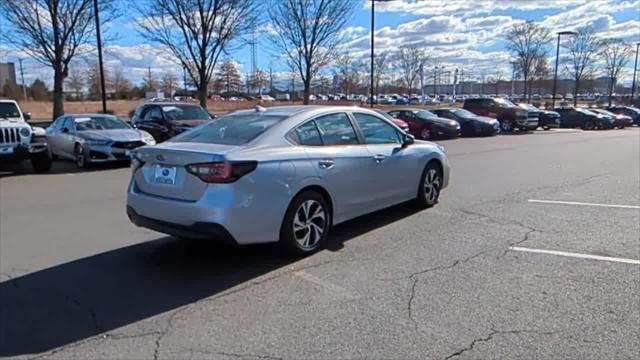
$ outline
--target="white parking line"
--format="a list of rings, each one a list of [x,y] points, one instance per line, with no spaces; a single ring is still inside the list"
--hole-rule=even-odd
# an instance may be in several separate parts
[[[601,207],[619,208],[632,209],[640,209],[640,206],[632,205],[624,205],[608,204],[590,203],[563,201],[545,200],[541,200],[529,199],[528,202],[535,203],[557,204],[568,205],[588,206]]]
[[[585,259],[603,261],[616,262],[623,263],[640,265],[640,260],[631,259],[625,258],[611,257],[577,253],[566,252],[562,251],[548,250],[538,249],[519,247],[509,247],[509,250],[515,251],[535,253],[568,257]]]
[[[335,295],[341,296],[350,299],[356,299],[357,297],[354,293],[344,288],[330,282],[317,277],[303,270],[294,273],[294,275],[298,276],[327,290]]]

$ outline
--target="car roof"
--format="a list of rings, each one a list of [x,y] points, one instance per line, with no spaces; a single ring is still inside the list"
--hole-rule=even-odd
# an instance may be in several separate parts
[[[158,101],[156,102],[144,102],[146,103],[139,105],[142,106],[150,106],[154,105],[167,106],[175,106],[179,105],[184,106],[200,106],[200,103],[182,102],[177,101],[177,102],[162,101]]]
[[[83,117],[116,117],[116,116],[111,114],[93,113],[78,113],[74,114],[66,114],[62,116],[65,116],[74,118]]]
[[[328,111],[346,111],[350,112],[357,111],[370,111],[370,109],[356,106],[342,106],[320,105],[294,105],[290,106],[284,106],[262,107],[258,106],[252,109],[239,110],[231,113],[228,115],[237,114],[247,114],[254,113],[258,111],[264,114],[279,116],[290,117],[301,115],[312,116],[317,113],[322,113]]]

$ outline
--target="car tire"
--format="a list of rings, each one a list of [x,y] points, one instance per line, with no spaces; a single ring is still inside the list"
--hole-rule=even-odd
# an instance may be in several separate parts
[[[549,131],[550,129],[550,127],[548,126],[544,126],[542,127],[544,131]]]
[[[76,144],[75,149],[75,160],[77,167],[83,169],[88,167],[86,152],[84,148],[81,144]]]
[[[298,256],[305,256],[313,253],[319,250],[326,242],[331,224],[331,214],[327,202],[323,196],[317,192],[313,191],[304,191],[296,196],[291,202],[286,212],[281,226],[280,235],[280,244],[288,253]]]
[[[594,122],[592,121],[587,121],[583,124],[582,129],[585,130],[595,130],[596,128],[596,126]]]
[[[421,208],[429,208],[437,204],[439,198],[442,182],[442,170],[434,161],[428,163],[423,172],[420,181],[415,202]]]
[[[35,172],[40,173],[45,173],[50,171],[52,164],[52,159],[50,154],[48,150],[47,151],[43,151],[34,155],[31,159],[31,163],[33,168]]]
[[[510,133],[514,131],[515,127],[513,121],[509,120],[503,120],[505,121],[500,121],[500,126],[501,132]]]

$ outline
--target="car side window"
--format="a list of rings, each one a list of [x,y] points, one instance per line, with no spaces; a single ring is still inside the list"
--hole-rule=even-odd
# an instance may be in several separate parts
[[[161,118],[162,120],[162,114],[160,109],[158,106],[154,106],[150,108],[149,108],[145,113],[142,120],[148,122],[158,122]]]
[[[398,131],[393,126],[373,115],[360,113],[353,113],[354,116],[368,144],[388,144],[399,143],[401,142]]]
[[[319,146],[323,144],[319,131],[314,121],[310,121],[306,123],[297,127],[290,137],[297,143],[301,145],[312,146]]]
[[[63,116],[55,120],[53,124],[52,123],[51,128],[55,130],[60,130],[62,127],[62,125],[67,117]]]
[[[358,140],[354,129],[346,113],[334,113],[336,114],[326,115],[316,118],[315,122],[320,133],[322,141],[324,146],[358,144]]]

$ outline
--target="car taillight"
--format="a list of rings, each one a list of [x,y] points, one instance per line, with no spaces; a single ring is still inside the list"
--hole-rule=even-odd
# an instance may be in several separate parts
[[[130,163],[132,174],[135,174],[136,171],[143,166],[144,166],[145,162],[140,158],[140,154],[136,151],[131,152],[131,161]]]
[[[187,171],[201,179],[203,181],[209,183],[230,183],[251,172],[257,168],[257,161],[245,161],[243,162],[218,162],[191,164],[186,166]]]

